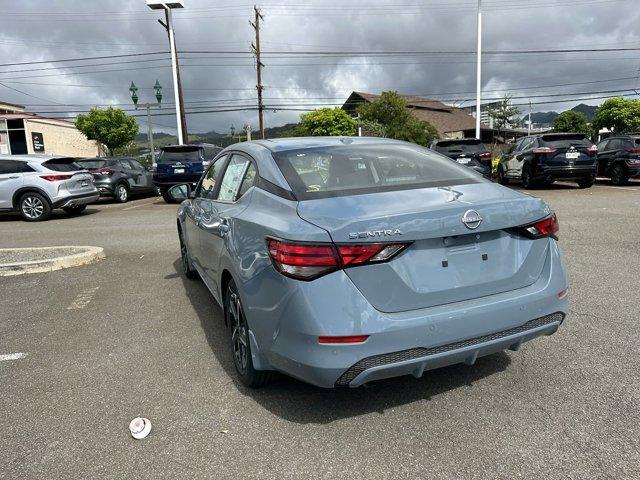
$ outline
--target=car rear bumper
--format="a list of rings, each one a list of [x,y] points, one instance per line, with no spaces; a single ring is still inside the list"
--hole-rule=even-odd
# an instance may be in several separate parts
[[[568,180],[595,177],[596,173],[596,166],[590,166],[588,167],[545,167],[539,168],[535,175],[536,178],[539,178],[551,180],[560,180],[564,179]]]
[[[189,184],[195,186],[199,182],[201,175],[192,175],[177,177],[171,177],[155,176],[154,174],[153,182],[156,187],[164,188],[168,188],[176,185],[183,184]]]
[[[312,384],[328,388],[339,386],[355,387],[370,381],[404,375],[421,376],[424,371],[457,363],[474,363],[476,358],[507,349],[516,350],[523,343],[536,337],[555,333],[568,311],[568,297],[558,299],[558,293],[567,288],[567,279],[556,242],[550,239],[548,256],[543,273],[535,283],[525,288],[465,301],[404,312],[386,313],[374,309],[343,271],[336,272],[311,282],[295,282],[295,289],[273,308],[255,308],[247,313],[252,333],[252,350],[261,368],[278,370]],[[343,336],[348,335],[368,335],[366,342],[355,344],[318,344],[318,336]]]
[[[93,203],[98,201],[100,197],[100,193],[96,189],[96,191],[90,193],[86,193],[71,195],[61,198],[57,200],[53,203],[53,208],[63,208],[88,204]]]

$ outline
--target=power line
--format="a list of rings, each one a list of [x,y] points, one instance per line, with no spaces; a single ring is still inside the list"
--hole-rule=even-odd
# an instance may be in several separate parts
[[[42,60],[37,61],[19,62],[0,64],[0,67],[10,66],[29,65],[37,64],[54,63],[59,63],[75,61],[96,60],[103,59],[116,58],[135,57],[151,55],[155,55],[168,54],[168,51],[161,51],[157,52],[135,53],[128,54],[110,55],[104,56],[82,57],[66,59]]]

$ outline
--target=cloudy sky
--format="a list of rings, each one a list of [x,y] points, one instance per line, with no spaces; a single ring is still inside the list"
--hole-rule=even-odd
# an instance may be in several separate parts
[[[301,110],[342,103],[353,89],[374,93],[388,90],[440,99],[457,104],[474,103],[477,0],[321,0],[304,1],[266,0],[258,3],[264,15],[262,40],[267,127],[296,121]],[[164,89],[162,115],[154,116],[155,130],[175,133],[171,72],[168,53],[149,54],[168,50],[167,34],[157,22],[161,15],[146,8],[144,0],[0,0],[0,100],[27,105],[29,110],[45,115],[67,117],[96,105],[115,105],[131,110],[129,85],[133,80],[139,88],[140,102],[154,101],[152,86],[158,78]],[[525,113],[531,99],[533,111],[564,110],[580,102],[597,105],[605,95],[630,94],[639,86],[640,50],[570,53],[502,53],[506,51],[565,49],[640,49],[640,11],[635,0],[484,0],[484,49],[488,52],[483,61],[483,89],[485,98],[497,98],[509,93]],[[238,128],[247,122],[257,129],[257,112],[243,109],[256,105],[254,60],[249,52],[254,33],[249,21],[253,16],[253,4],[223,0],[185,0],[186,8],[174,14],[189,132],[228,131],[232,124]],[[86,58],[141,53],[148,55],[90,60]],[[63,63],[51,60],[82,59]],[[398,52],[424,52],[411,55]]]

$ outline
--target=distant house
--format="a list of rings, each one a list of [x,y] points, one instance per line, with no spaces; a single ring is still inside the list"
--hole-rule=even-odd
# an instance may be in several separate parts
[[[434,126],[438,132],[440,138],[475,138],[475,131],[476,125],[474,117],[466,113],[462,109],[446,105],[440,101],[414,96],[401,95],[406,102],[413,115],[420,120],[428,122]],[[380,95],[358,92],[353,92],[346,101],[342,108],[354,116],[357,108],[362,103],[371,103],[379,99]],[[483,140],[491,138],[493,131],[484,125],[481,127]]]

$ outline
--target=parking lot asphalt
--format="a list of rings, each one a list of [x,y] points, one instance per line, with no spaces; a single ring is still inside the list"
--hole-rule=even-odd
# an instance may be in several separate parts
[[[282,376],[262,390],[247,390],[235,380],[228,338],[219,310],[201,282],[186,280],[179,272],[179,249],[175,228],[176,207],[150,197],[122,205],[102,201],[75,219],[60,214],[45,223],[24,223],[16,215],[0,215],[0,247],[72,245],[104,246],[106,259],[97,264],[49,273],[0,278],[0,474],[0,478],[262,478],[456,478],[524,478],[640,478],[640,357],[639,353],[640,181],[620,189],[601,181],[591,189],[579,190],[569,183],[531,192],[547,200],[559,215],[560,240],[571,281],[571,313],[557,334],[525,344],[521,350],[482,358],[473,366],[460,365],[425,373],[422,379],[399,378],[352,390],[322,390]],[[152,421],[151,435],[142,441],[130,438],[127,424],[138,415]]]

